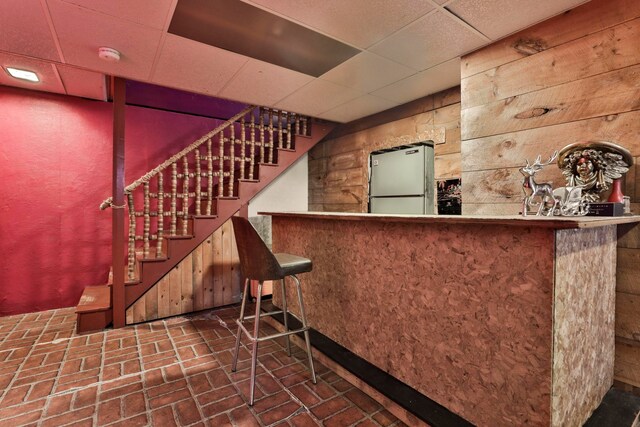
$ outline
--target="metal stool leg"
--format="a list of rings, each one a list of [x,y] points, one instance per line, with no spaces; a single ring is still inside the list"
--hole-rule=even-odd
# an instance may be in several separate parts
[[[308,327],[304,307],[301,287],[300,282],[296,275],[290,276],[295,279],[298,297],[300,309],[301,319],[304,328],[306,329]],[[312,382],[315,384],[317,383],[315,371],[313,361],[309,335],[309,331],[305,330],[304,333],[310,368],[312,378]]]
[[[241,337],[242,331],[240,326],[244,320],[246,302],[248,295],[248,291],[249,279],[246,277],[245,281],[242,301],[239,320],[237,321],[238,325],[235,347],[232,364],[232,372],[236,372],[237,365],[238,355]]]
[[[282,304],[282,308],[284,319],[284,323],[285,331],[289,332],[288,321],[288,316],[286,296],[285,283],[285,277],[281,281]],[[286,335],[286,345],[288,357],[292,355],[291,354],[290,335]]]
[[[263,281],[259,281],[257,292],[256,309],[254,321],[254,332],[252,340],[252,361],[251,366],[250,389],[250,393],[249,406],[252,406],[254,402],[254,394],[258,348],[259,323],[260,319],[260,312],[262,289]]]

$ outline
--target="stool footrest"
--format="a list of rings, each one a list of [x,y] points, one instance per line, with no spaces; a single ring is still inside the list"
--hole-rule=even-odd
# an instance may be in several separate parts
[[[278,311],[274,311],[266,313],[260,313],[260,318],[268,316],[271,316],[279,314],[283,314],[283,311],[281,310],[276,310]],[[249,315],[251,316],[246,316],[242,319],[245,320],[251,320],[255,318],[255,315]]]
[[[299,329],[281,332],[279,333],[261,337],[254,337],[245,327],[238,319],[236,322],[241,329],[245,334],[252,342],[255,341],[261,342],[282,337],[310,330],[308,326]]]

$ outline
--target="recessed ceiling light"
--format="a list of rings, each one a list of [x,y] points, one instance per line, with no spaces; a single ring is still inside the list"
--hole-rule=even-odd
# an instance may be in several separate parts
[[[6,67],[7,72],[13,77],[19,79],[25,80],[33,82],[39,82],[39,79],[36,73],[29,71],[10,67]]]

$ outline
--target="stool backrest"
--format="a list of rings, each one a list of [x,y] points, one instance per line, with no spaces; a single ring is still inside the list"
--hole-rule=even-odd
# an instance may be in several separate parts
[[[284,275],[280,266],[275,257],[247,219],[237,216],[232,216],[233,227],[239,254],[240,263],[243,274],[246,278],[257,280],[277,280],[282,279]]]

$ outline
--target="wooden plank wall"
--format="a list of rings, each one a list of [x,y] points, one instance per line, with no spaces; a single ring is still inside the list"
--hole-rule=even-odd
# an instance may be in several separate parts
[[[464,214],[515,214],[519,212],[522,198],[522,178],[518,171],[525,159],[533,160],[538,154],[549,156],[555,150],[577,141],[596,140],[611,141],[630,149],[636,164],[625,179],[625,193],[632,198],[632,208],[635,213],[640,213],[640,173],[637,168],[640,154],[640,2],[636,0],[592,0],[592,1],[464,57],[461,66],[461,137],[462,197]],[[640,227],[620,231],[616,315],[616,380],[640,388],[640,284]],[[565,184],[557,167],[546,167],[539,180],[550,180],[557,187]]]
[[[421,99],[420,113],[363,129],[319,143],[309,153],[309,211],[366,212],[368,208],[368,155],[372,151],[397,145],[397,138],[401,136],[413,137],[425,131],[445,128],[445,143],[435,145],[435,166],[436,178],[460,177],[460,93],[458,87]]]
[[[129,308],[126,313],[126,323],[131,324],[163,318],[226,305],[239,302],[242,288],[242,281],[236,244],[231,220],[228,220],[154,286]]]

